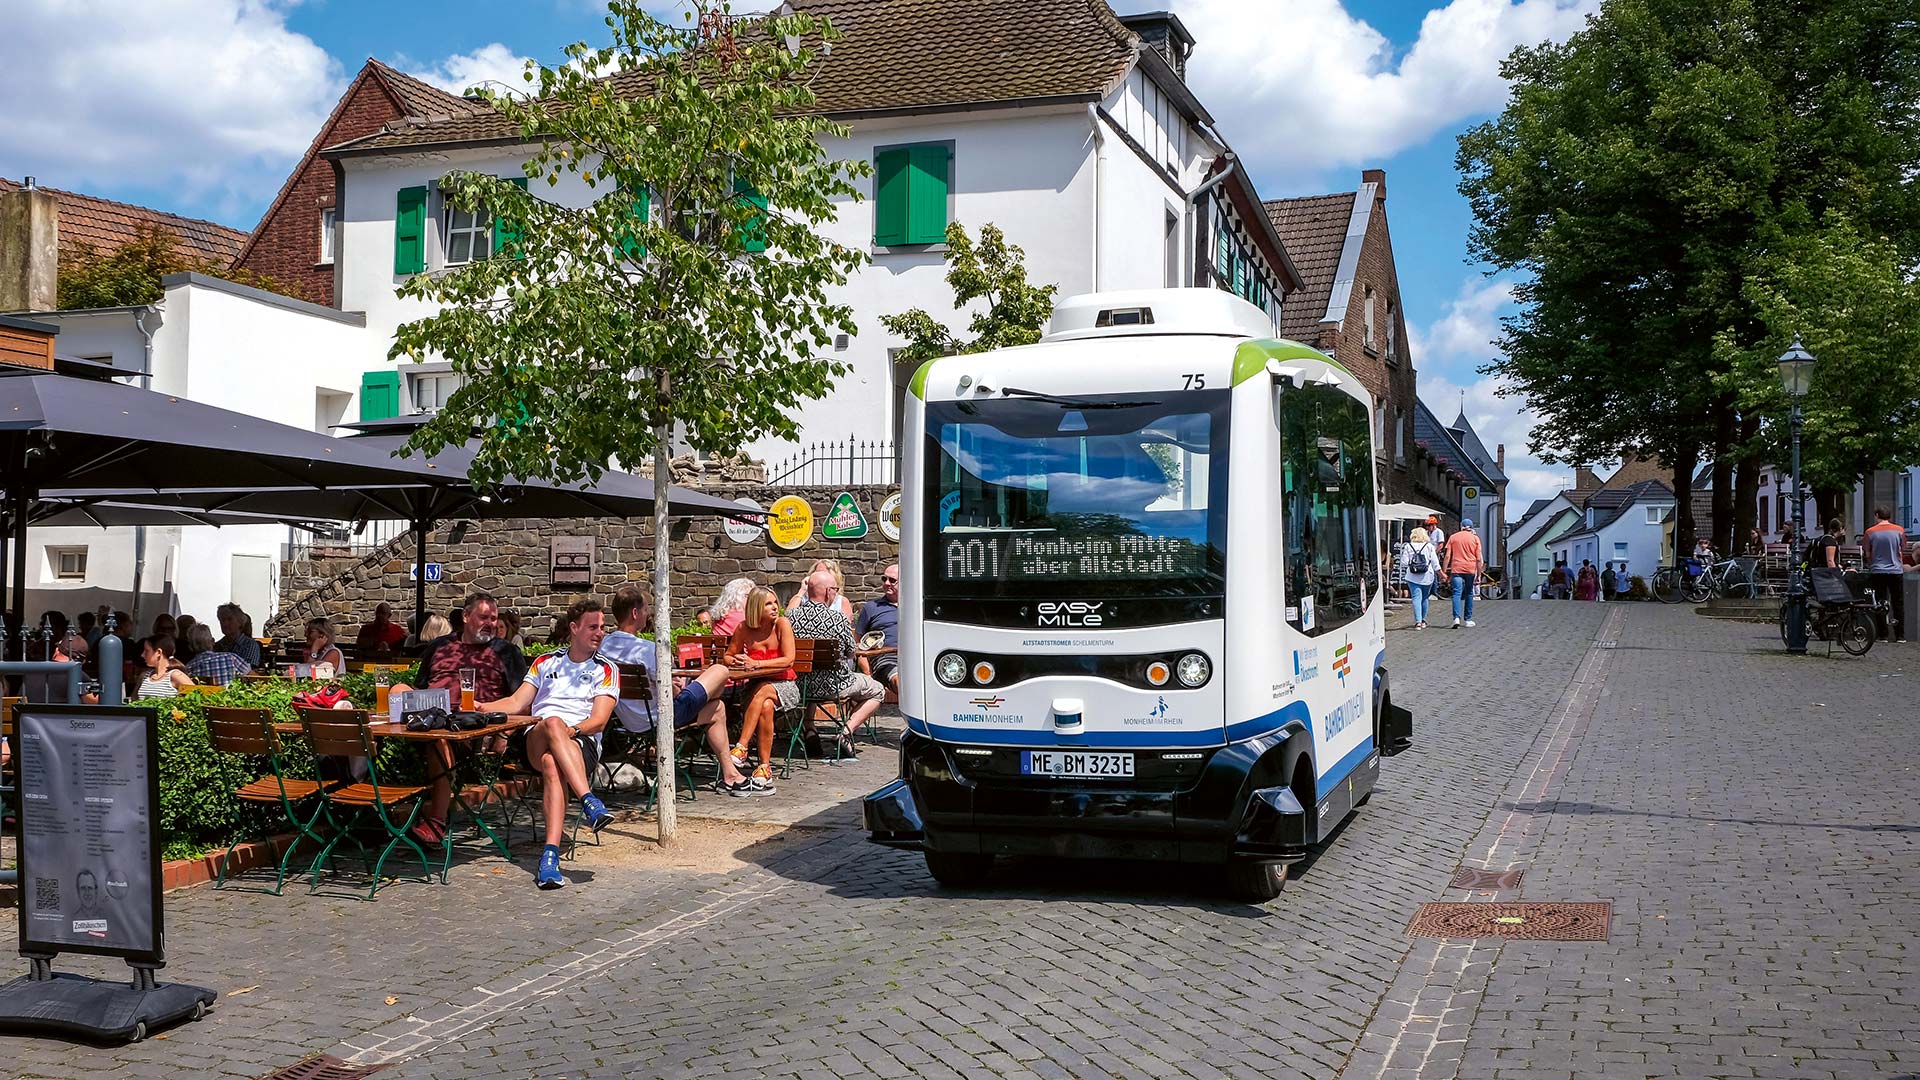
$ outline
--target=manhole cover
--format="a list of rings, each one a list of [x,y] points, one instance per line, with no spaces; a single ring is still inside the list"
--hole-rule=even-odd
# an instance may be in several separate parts
[[[1602,941],[1608,938],[1611,903],[1460,903],[1438,902],[1423,904],[1408,927],[1408,936],[1438,938],[1501,938],[1527,940]]]
[[[263,1076],[259,1080],[351,1080],[369,1075],[389,1068],[389,1064],[371,1065],[357,1065],[348,1063],[330,1055],[323,1054],[279,1069]]]
[[[1470,890],[1510,890],[1518,887],[1524,871],[1518,868],[1501,871],[1479,868],[1461,867],[1456,870],[1450,884],[1450,888]]]

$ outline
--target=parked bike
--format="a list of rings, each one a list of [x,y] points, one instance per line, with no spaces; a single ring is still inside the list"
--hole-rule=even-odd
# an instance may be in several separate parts
[[[1877,637],[1877,616],[1891,620],[1889,601],[1871,588],[1864,590],[1864,597],[1855,597],[1840,571],[1829,568],[1817,568],[1809,572],[1811,588],[1806,600],[1806,629],[1808,638],[1836,643],[1851,656],[1862,656],[1870,650]],[[1788,638],[1790,603],[1782,603],[1779,620],[1783,644]]]

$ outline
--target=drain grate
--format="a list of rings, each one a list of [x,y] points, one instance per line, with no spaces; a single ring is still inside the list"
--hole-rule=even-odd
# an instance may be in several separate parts
[[[1408,936],[1435,938],[1500,938],[1520,940],[1603,941],[1608,939],[1611,903],[1458,903],[1438,902],[1423,904],[1407,928]]]
[[[1524,870],[1517,868],[1500,871],[1479,868],[1460,867],[1455,872],[1450,884],[1451,888],[1469,890],[1510,890],[1519,887]]]
[[[348,1063],[330,1055],[323,1054],[281,1068],[263,1076],[259,1080],[353,1080],[390,1068],[389,1064],[371,1065],[357,1065]]]

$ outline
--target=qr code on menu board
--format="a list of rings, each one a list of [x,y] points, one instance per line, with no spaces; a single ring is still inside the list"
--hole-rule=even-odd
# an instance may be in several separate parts
[[[35,878],[35,910],[58,912],[61,907],[60,882],[59,878]]]

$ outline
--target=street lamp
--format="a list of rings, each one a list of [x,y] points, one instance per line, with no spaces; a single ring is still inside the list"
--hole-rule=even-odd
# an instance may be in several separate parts
[[[1794,534],[1789,554],[1789,585],[1785,615],[1785,636],[1787,652],[1803,655],[1807,650],[1807,600],[1802,566],[1805,542],[1804,499],[1801,486],[1800,445],[1802,425],[1801,401],[1809,392],[1815,357],[1804,348],[1797,335],[1790,348],[1778,360],[1782,384],[1790,402],[1791,456]]]

